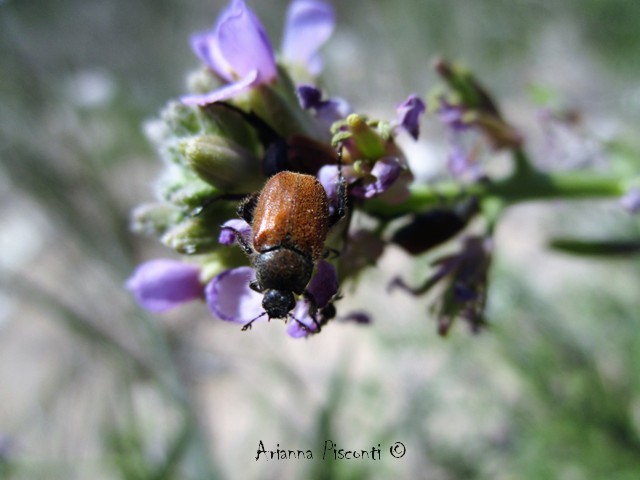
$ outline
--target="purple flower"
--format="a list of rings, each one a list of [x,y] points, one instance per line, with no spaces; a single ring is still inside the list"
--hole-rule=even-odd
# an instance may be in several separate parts
[[[297,90],[298,98],[303,109],[308,110],[314,110],[316,117],[329,127],[335,122],[346,118],[352,111],[350,104],[345,100],[339,97],[323,100],[321,90],[314,86],[310,85],[300,85]]]
[[[241,219],[231,219],[223,224],[218,240],[219,243],[226,246],[230,246],[235,244],[237,240],[237,234],[241,235],[247,244],[251,244],[250,239],[252,231],[252,227],[248,223]]]
[[[175,260],[165,259],[157,259],[139,265],[133,274],[126,282],[126,286],[133,294],[139,304],[144,308],[152,312],[163,312],[171,309],[185,302],[203,297],[203,288],[199,279],[200,270],[198,267]]]
[[[624,209],[633,214],[640,212],[640,189],[636,187],[631,187],[628,191],[620,200],[620,204]]]
[[[464,239],[461,250],[457,253],[442,257],[434,261],[435,271],[419,288],[412,288],[405,284],[401,278],[396,278],[390,283],[389,288],[399,287],[414,295],[422,295],[432,290],[436,285],[440,285],[441,289],[433,306],[434,311],[437,317],[439,334],[443,336],[447,334],[455,319],[459,317],[466,321],[475,333],[486,324],[484,317],[484,310],[486,301],[488,280],[488,273],[493,253],[493,239],[479,236],[470,236]]]
[[[337,293],[339,286],[337,274],[335,267],[331,264],[325,261],[320,261],[317,266],[317,269],[307,288],[307,292],[312,296],[317,309],[321,309],[326,306]],[[296,338],[304,337],[317,330],[318,326],[312,315],[310,311],[312,305],[308,298],[303,298],[297,302],[293,314],[294,320],[288,326],[287,332],[291,337]],[[303,328],[301,324],[304,324],[307,328]]]
[[[377,196],[388,190],[396,181],[404,169],[397,157],[386,157],[376,161],[370,173],[374,180],[355,185],[351,190],[351,194],[355,197],[363,199],[369,199]]]
[[[419,134],[419,124],[420,116],[425,112],[426,108],[425,104],[416,94],[411,94],[406,100],[396,107],[398,118],[398,124],[406,130],[415,139],[417,139]]]
[[[454,178],[459,179],[466,178],[473,182],[480,180],[485,175],[482,166],[478,163],[476,158],[477,154],[477,149],[473,150],[464,145],[458,134],[453,134],[450,140],[450,148],[447,160],[447,167],[450,173]]]
[[[305,65],[308,71],[314,76],[319,74],[322,68],[322,63],[317,51],[328,39],[332,34],[335,24],[335,15],[333,7],[329,4],[318,0],[296,0],[291,3],[288,10],[282,45],[282,55],[288,62]]]
[[[234,0],[221,14],[212,30],[195,34],[191,39],[191,44],[194,51],[206,65],[225,81],[229,82],[226,86],[203,95],[189,95],[182,97],[182,102],[186,104],[204,105],[227,99],[258,85],[273,82],[277,77],[277,69],[273,50],[263,26],[252,10],[247,7],[243,0]]]
[[[265,314],[262,304],[263,295],[251,289],[249,284],[256,277],[253,269],[249,267],[241,267],[226,271],[213,278],[205,288],[205,295],[208,306],[215,315],[223,320],[241,324],[245,324]],[[338,281],[335,267],[326,261],[319,261],[316,272],[307,288],[307,293],[313,297],[316,309],[320,309],[326,306],[336,294],[338,289]],[[318,329],[310,310],[312,305],[308,298],[302,297],[297,303],[292,313],[293,319],[290,319],[287,331],[294,338],[305,336]],[[300,325],[305,324],[306,329]]]
[[[470,123],[464,120],[464,116],[466,111],[462,106],[454,105],[443,101],[439,107],[437,114],[440,121],[454,132],[459,132],[467,130],[470,128]]]
[[[349,191],[352,196],[361,199],[370,199],[387,192],[391,194],[384,198],[390,202],[400,202],[405,200],[409,192],[407,184],[412,178],[410,174],[406,175],[408,171],[399,158],[394,156],[382,158],[375,162],[369,173],[359,172],[349,165],[342,167],[342,174],[347,184],[351,186]],[[318,171],[317,178],[324,187],[330,202],[331,210],[335,209],[338,202],[338,165],[325,165]]]
[[[339,182],[338,165],[325,165],[317,172],[317,178],[323,186],[327,194],[329,202],[332,215],[338,204],[338,184]],[[352,167],[343,167],[342,172],[347,184],[353,181],[357,178],[352,173]]]
[[[222,320],[245,324],[257,317],[263,312],[262,303],[262,295],[249,287],[249,283],[255,278],[254,271],[251,267],[241,267],[225,271],[213,278],[207,285],[205,289],[205,295],[206,301],[211,311]]]

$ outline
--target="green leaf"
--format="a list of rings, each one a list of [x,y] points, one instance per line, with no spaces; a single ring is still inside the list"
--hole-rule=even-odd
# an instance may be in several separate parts
[[[571,254],[583,256],[626,256],[640,253],[640,240],[610,240],[598,241],[563,238],[557,238],[550,241],[549,245],[552,249]]]

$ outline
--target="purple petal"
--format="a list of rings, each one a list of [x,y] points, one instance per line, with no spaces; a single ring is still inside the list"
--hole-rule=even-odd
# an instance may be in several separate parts
[[[234,245],[237,240],[237,233],[242,236],[246,243],[251,244],[250,240],[252,231],[252,227],[242,219],[231,219],[223,224],[218,240],[220,244],[228,246]]]
[[[317,308],[322,308],[327,305],[332,298],[337,294],[339,285],[337,273],[335,267],[330,263],[324,260],[319,260],[316,271],[308,286],[307,290],[314,298]]]
[[[216,32],[217,45],[220,55],[228,64],[235,78],[245,78],[249,73],[258,70],[258,83],[266,83],[276,78],[277,70],[273,50],[263,26],[251,9],[247,8],[243,0],[234,0],[230,8],[225,11],[219,22]]]
[[[377,161],[371,171],[371,173],[376,179],[375,181],[364,185],[356,185],[351,189],[351,193],[355,196],[362,199],[370,199],[383,193],[390,188],[399,177],[403,169],[399,160],[395,157],[386,157]]]
[[[451,145],[448,157],[447,166],[450,173],[453,177],[458,178],[462,177],[469,167],[471,162],[467,151],[457,142],[455,142]]]
[[[225,271],[213,278],[205,287],[205,297],[210,310],[218,317],[223,320],[244,324],[259,316],[264,311],[262,307],[262,295],[252,290],[249,286],[250,281],[254,279],[254,270],[249,267],[241,267]]]
[[[246,91],[251,87],[258,84],[258,70],[254,70],[237,82],[231,83],[213,91],[205,94],[194,94],[182,96],[180,100],[186,105],[196,105],[203,106],[220,101],[232,98],[237,95]]]
[[[629,212],[634,214],[640,212],[640,189],[633,186],[620,200],[620,204],[623,208]]]
[[[420,116],[425,112],[426,108],[425,104],[417,95],[412,94],[402,103],[396,107],[399,125],[406,129],[413,138],[417,140],[419,133],[419,124]]]
[[[322,102],[316,109],[316,117],[322,121],[327,125],[330,126],[335,122],[346,118],[352,111],[351,105],[345,100],[339,97],[334,97]]]
[[[336,121],[346,118],[352,111],[351,105],[344,99],[337,97],[326,100],[322,100],[322,93],[320,89],[310,85],[300,85],[297,90],[298,97],[302,108],[306,110],[312,109],[315,110],[315,116],[329,127]]]
[[[191,36],[190,41],[192,49],[204,64],[222,78],[229,82],[233,80],[232,72],[232,68],[226,60],[222,56],[219,50],[215,33],[217,27],[212,30],[196,33]]]
[[[313,108],[317,108],[321,104],[322,100],[322,91],[318,88],[312,85],[304,84],[297,87],[297,95],[300,102],[301,107],[305,110]]]
[[[451,175],[457,179],[461,179],[465,177],[472,181],[476,181],[482,177],[483,173],[481,166],[477,163],[468,150],[464,147],[455,134],[454,133],[454,138],[450,141],[451,145],[447,161],[447,167]]]
[[[330,204],[334,204],[337,200],[338,180],[339,176],[338,171],[338,165],[323,165],[318,172],[317,177],[320,182],[323,186],[327,194]]]
[[[314,299],[316,308],[322,308],[328,304],[333,297],[337,294],[339,285],[337,274],[335,267],[328,262],[321,260],[318,264],[316,272],[309,284],[307,290]],[[287,333],[294,338],[300,338],[305,337],[317,330],[318,326],[309,312],[311,305],[308,299],[302,298],[297,302],[293,312],[293,319],[290,319],[287,329]],[[300,324],[302,323],[307,327],[306,329]]]
[[[446,125],[455,132],[463,131],[469,129],[471,125],[463,120],[465,110],[461,107],[453,105],[447,103],[443,103],[438,111],[438,116],[441,122]]]
[[[323,186],[327,194],[330,206],[331,213],[333,213],[337,207],[339,202],[338,197],[339,174],[337,165],[325,165],[317,172],[317,178]],[[343,166],[342,171],[343,176],[347,184],[357,181],[359,178],[351,166]]]
[[[332,6],[324,2],[316,0],[297,0],[292,2],[288,10],[282,47],[282,53],[284,58],[291,62],[304,64],[313,75],[320,73],[322,65],[316,53],[332,34],[335,24],[335,13]]]
[[[203,287],[200,283],[199,278],[200,269],[198,267],[175,260],[163,259],[157,259],[139,265],[133,274],[126,282],[126,286],[133,294],[139,304],[144,308],[153,312],[161,312],[169,310],[187,301],[202,298],[203,294]]]
[[[294,318],[289,320],[287,331],[288,335],[294,338],[302,338],[307,336],[317,330],[318,327],[309,313],[311,303],[306,299],[300,299],[297,303],[293,313]],[[302,323],[307,327],[306,329],[300,324]]]

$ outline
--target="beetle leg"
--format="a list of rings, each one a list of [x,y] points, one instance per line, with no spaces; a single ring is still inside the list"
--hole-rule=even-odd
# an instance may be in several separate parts
[[[253,250],[251,246],[238,230],[232,227],[228,226],[222,226],[221,229],[228,230],[234,233],[237,241],[241,248],[247,255],[253,255]]]
[[[249,283],[249,287],[253,290],[259,293],[263,293],[264,291],[264,290],[257,281],[258,280],[253,280]]]
[[[309,314],[313,320],[314,323],[317,328],[318,329],[311,333],[319,333],[321,330],[321,325],[319,321],[318,323],[317,316],[317,307],[315,297],[309,292],[306,289],[303,293],[303,297],[308,301],[310,305],[309,310]],[[298,319],[298,323],[303,324]],[[308,332],[309,328],[305,326]]]
[[[238,204],[237,211],[238,215],[250,225],[252,224],[254,213],[255,208],[260,194],[260,192],[255,192],[248,195]]]

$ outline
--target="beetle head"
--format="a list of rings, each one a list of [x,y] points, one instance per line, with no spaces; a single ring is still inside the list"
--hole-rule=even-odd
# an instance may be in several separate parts
[[[294,308],[296,303],[292,292],[284,290],[271,289],[265,292],[262,302],[262,306],[266,312],[269,318],[286,318],[291,310]]]

